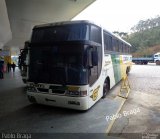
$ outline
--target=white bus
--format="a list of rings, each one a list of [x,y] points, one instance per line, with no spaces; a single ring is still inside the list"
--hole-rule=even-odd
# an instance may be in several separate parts
[[[28,51],[27,80],[27,92],[28,98],[30,102],[74,109],[81,110],[86,110],[90,108],[100,99],[103,97],[105,97],[109,90],[121,80],[124,73],[129,73],[131,65],[131,61],[132,56],[129,54],[131,46],[130,44],[109,32],[97,25],[88,21],[82,21],[70,21],[54,23],[36,26],[33,29]]]

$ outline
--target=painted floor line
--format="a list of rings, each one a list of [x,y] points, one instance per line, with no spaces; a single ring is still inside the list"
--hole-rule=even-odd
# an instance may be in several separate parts
[[[119,113],[123,106],[126,100],[127,99],[122,98],[117,96],[115,99],[120,98],[122,99],[122,101],[119,108],[116,113],[116,115]],[[116,119],[116,118],[112,120],[111,121],[106,131],[107,135],[108,135]]]

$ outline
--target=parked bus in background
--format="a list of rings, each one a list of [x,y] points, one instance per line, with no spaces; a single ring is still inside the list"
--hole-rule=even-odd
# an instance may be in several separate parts
[[[21,72],[22,79],[25,84],[27,81],[27,68],[28,62],[27,64],[28,60],[28,51],[29,41],[26,41],[24,47],[25,48],[20,50],[20,54],[18,60],[18,66]]]
[[[131,67],[132,56],[129,54],[131,46],[130,44],[111,33],[99,26],[89,21],[67,21],[65,22],[61,22],[42,25],[36,26],[33,29],[32,36],[29,45],[28,54],[27,77],[27,91],[28,99],[33,103],[37,103],[80,110],[87,110],[97,102],[100,98],[105,97],[109,90],[117,83],[122,79],[123,75],[129,72]]]

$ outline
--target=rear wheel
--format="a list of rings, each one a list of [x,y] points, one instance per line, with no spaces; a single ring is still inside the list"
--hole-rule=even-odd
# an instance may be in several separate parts
[[[144,65],[147,65],[149,63],[146,61],[145,60]]]
[[[104,83],[103,88],[103,94],[102,98],[105,98],[110,89],[110,86],[109,79],[107,78]]]
[[[129,74],[130,68],[131,67],[127,67],[126,72],[127,76]]]
[[[156,65],[160,65],[160,61],[157,60],[156,63]]]

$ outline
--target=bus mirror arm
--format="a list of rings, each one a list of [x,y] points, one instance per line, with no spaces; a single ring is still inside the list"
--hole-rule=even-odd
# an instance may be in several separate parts
[[[93,66],[91,65],[89,65],[88,68],[89,69],[93,68]]]

